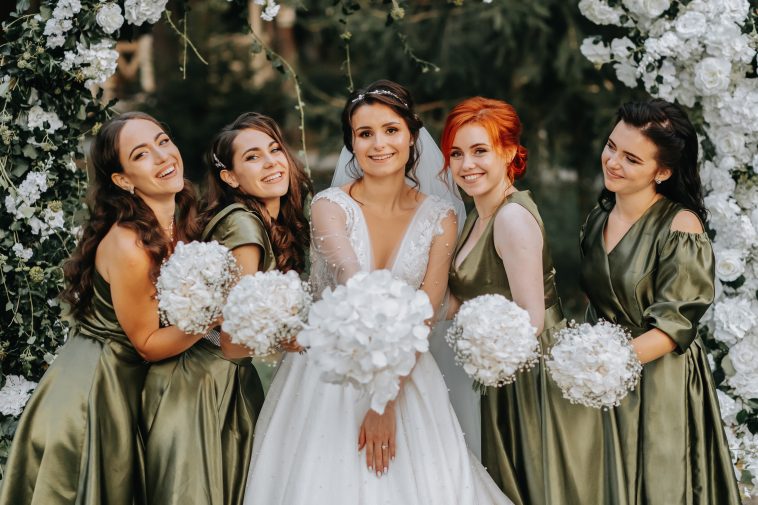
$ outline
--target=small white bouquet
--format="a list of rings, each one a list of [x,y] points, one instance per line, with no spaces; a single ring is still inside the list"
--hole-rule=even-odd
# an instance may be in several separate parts
[[[502,295],[492,294],[476,297],[463,303],[445,337],[455,353],[457,363],[481,386],[493,386],[497,387],[513,382],[518,372],[532,368],[539,361],[540,349],[538,336],[527,311]]]
[[[220,317],[227,295],[238,278],[240,270],[230,250],[216,242],[202,242],[178,243],[174,252],[162,266],[156,285],[159,311],[162,323],[176,326],[184,332],[198,334],[207,331],[214,320]]]
[[[416,363],[416,353],[428,351],[430,330],[425,321],[433,316],[433,310],[427,294],[396,278],[386,269],[371,272],[359,272],[349,279],[345,285],[325,289],[321,299],[312,305],[306,327],[297,337],[299,344],[308,349],[309,358],[322,372],[321,379],[331,383],[351,384],[370,396],[372,409],[382,414],[387,403],[395,398],[399,392],[400,379],[410,373]]]
[[[553,379],[563,392],[563,396],[572,403],[577,403],[590,407],[607,409],[612,406],[618,406],[620,402],[638,383],[642,370],[642,366],[630,342],[631,335],[621,326],[602,320],[592,326],[587,323],[576,325],[572,322],[570,326],[556,333],[556,343],[551,350],[546,364]]]
[[[244,275],[230,292],[223,310],[224,321],[221,328],[231,336],[231,342],[247,346],[255,356],[264,356],[275,352],[281,343],[285,342],[296,336],[303,328],[312,300],[307,284],[302,281],[296,272],[292,271],[285,273],[275,270],[265,272],[258,272],[253,275]]]

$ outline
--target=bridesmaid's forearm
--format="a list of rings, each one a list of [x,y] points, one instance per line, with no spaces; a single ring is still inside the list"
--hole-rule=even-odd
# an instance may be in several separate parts
[[[637,337],[632,339],[631,343],[637,354],[638,358],[643,365],[655,360],[675,350],[677,345],[668,335],[659,329],[655,328],[644,333]]]

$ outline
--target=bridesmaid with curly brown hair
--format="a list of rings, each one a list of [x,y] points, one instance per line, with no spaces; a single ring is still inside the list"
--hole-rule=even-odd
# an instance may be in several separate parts
[[[63,268],[67,286],[62,298],[69,304],[75,321],[73,331],[38,385],[20,420],[4,474],[0,503],[4,505],[44,504],[49,505],[132,505],[140,500],[138,495],[142,454],[137,428],[143,382],[148,369],[148,361],[158,361],[185,351],[203,336],[186,334],[173,326],[160,328],[154,284],[162,261],[170,255],[177,240],[189,240],[197,234],[194,196],[190,184],[184,180],[182,157],[161,123],[147,114],[136,112],[119,115],[102,126],[89,152],[95,180],[91,191],[90,217],[75,252]]]
[[[264,396],[261,382],[252,362],[248,348],[230,343],[228,334],[215,332],[181,355],[152,367],[145,383],[143,423],[146,440],[146,491],[148,503],[164,505],[242,505],[253,445],[253,433]],[[251,112],[242,115],[215,135],[208,158],[207,203],[201,221],[205,223],[201,239],[217,241],[231,250],[242,270],[243,275],[274,269],[303,272],[309,241],[309,228],[304,212],[305,199],[311,194],[310,181],[287,147],[277,124],[269,117]]]

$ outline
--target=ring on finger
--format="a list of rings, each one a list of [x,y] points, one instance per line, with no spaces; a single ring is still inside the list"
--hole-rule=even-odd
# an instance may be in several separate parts
[[[386,443],[382,443],[381,445],[381,449],[385,450],[388,449],[388,444]]]

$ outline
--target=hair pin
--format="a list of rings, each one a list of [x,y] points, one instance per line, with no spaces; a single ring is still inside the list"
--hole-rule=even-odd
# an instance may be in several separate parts
[[[215,153],[212,153],[212,157],[214,165],[218,168],[221,169],[226,169],[225,165],[222,163],[216,155]]]
[[[407,103],[398,96],[398,95],[391,91],[384,89],[378,89],[370,91],[363,93],[361,93],[352,100],[351,104],[365,99],[367,95],[383,95],[390,96],[394,98],[401,103],[404,107],[408,108]]]

